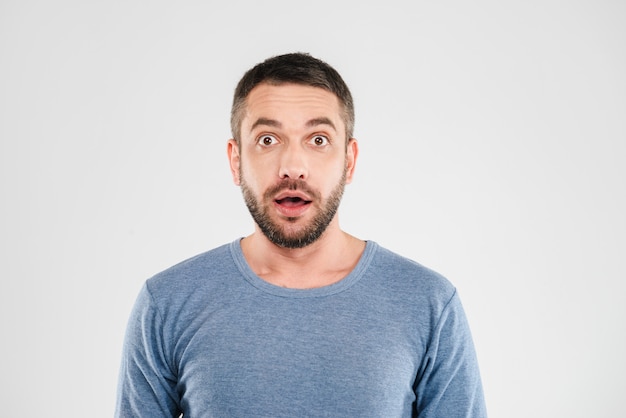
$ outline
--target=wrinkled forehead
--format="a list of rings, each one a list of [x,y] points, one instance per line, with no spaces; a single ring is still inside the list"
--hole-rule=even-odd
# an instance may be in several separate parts
[[[345,130],[344,113],[340,102],[335,94],[321,88],[296,84],[278,84],[262,83],[251,90],[246,100],[241,127],[242,135],[255,127],[259,120],[272,120],[279,123],[292,124],[306,124],[313,120],[325,120],[338,131]]]

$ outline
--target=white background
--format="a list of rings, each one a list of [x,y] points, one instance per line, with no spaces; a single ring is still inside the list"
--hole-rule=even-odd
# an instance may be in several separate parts
[[[348,189],[340,212],[343,228],[364,239],[372,240],[443,273],[458,287],[472,327],[491,417],[616,417],[626,411],[626,215],[626,2],[602,0],[313,2],[280,1],[59,1],[0,0],[0,254],[1,416],[111,417],[123,335],[130,308],[144,280],[174,263],[249,233],[253,227],[237,188],[231,184],[225,152],[232,90],[245,70],[271,55],[302,50],[325,60],[341,72],[354,93],[357,113],[356,135],[362,148],[355,181]]]

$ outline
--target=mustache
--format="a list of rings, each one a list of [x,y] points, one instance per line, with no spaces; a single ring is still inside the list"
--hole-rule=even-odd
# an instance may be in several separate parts
[[[271,200],[276,195],[281,192],[286,190],[293,191],[299,190],[305,193],[309,196],[317,200],[321,199],[320,198],[320,194],[316,191],[309,187],[305,180],[285,178],[275,185],[266,190],[264,194],[264,199]]]

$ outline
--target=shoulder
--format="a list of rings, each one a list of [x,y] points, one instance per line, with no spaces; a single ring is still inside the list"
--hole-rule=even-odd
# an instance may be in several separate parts
[[[429,305],[438,310],[442,309],[453,297],[456,293],[456,288],[448,279],[439,273],[413,260],[378,245],[367,273],[372,276],[373,282],[384,288],[393,290],[397,293],[403,295],[414,303]]]
[[[221,246],[187,259],[155,275],[147,280],[145,285],[146,289],[157,304],[166,303],[171,303],[178,299],[182,301],[186,300],[194,294],[203,290],[213,292],[211,288],[219,287],[220,283],[224,282],[226,277],[232,277],[237,271],[230,248],[230,243]]]
[[[372,268],[381,272],[386,272],[387,276],[396,278],[397,280],[406,281],[410,284],[428,288],[434,291],[441,291],[445,293],[449,293],[454,291],[454,287],[448,279],[439,273],[423,265],[418,262],[396,253],[390,250],[378,245],[371,266]]]
[[[194,277],[205,272],[207,268],[219,268],[231,257],[229,247],[229,243],[189,258],[174,265],[150,278],[149,282],[156,285],[172,278]]]

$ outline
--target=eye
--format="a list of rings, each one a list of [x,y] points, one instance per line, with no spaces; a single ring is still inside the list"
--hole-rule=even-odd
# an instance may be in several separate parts
[[[311,144],[319,147],[324,146],[329,144],[329,140],[326,136],[320,135],[316,135],[311,138],[310,142]]]
[[[277,139],[272,135],[262,135],[257,141],[259,145],[264,146],[269,146],[273,145],[277,143]]]

